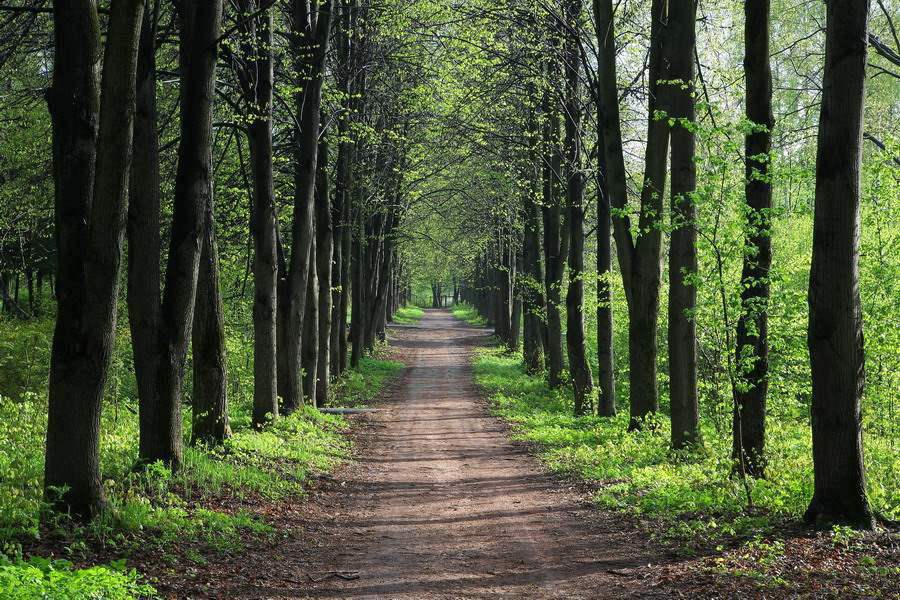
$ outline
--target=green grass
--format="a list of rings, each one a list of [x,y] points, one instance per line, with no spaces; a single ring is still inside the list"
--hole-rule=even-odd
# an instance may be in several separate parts
[[[415,324],[424,317],[425,311],[419,307],[410,305],[410,306],[400,308],[394,316],[394,323],[405,325],[411,325]]]
[[[542,378],[525,375],[519,357],[492,348],[479,350],[475,359],[476,382],[488,393],[495,413],[514,424],[516,438],[538,444],[540,457],[550,468],[600,485],[593,499],[602,507],[654,518],[665,523],[657,532],[668,541],[676,542],[690,550],[724,536],[742,536],[768,531],[777,523],[800,518],[812,494],[812,466],[808,424],[796,421],[771,419],[768,424],[767,447],[769,461],[768,480],[748,480],[754,509],[748,510],[747,493],[740,479],[731,477],[730,439],[719,438],[711,427],[704,427],[704,447],[691,452],[675,453],[669,447],[669,421],[660,417],[655,427],[639,432],[627,433],[628,417],[626,410],[614,418],[574,417],[570,390],[550,390]],[[900,516],[900,488],[897,484],[900,458],[892,452],[889,439],[869,435],[866,440],[870,500],[875,510],[891,520]]]
[[[487,321],[480,315],[474,307],[464,303],[454,305],[451,309],[451,314],[455,317],[471,325],[479,327],[483,327],[487,325]]]
[[[127,321],[120,324],[101,421],[101,468],[108,508],[89,525],[76,524],[63,515],[49,515],[42,501],[43,457],[47,409],[46,386],[52,319],[25,322],[0,320],[0,558],[0,598],[129,598],[143,595],[137,578],[119,568],[96,566],[79,570],[66,563],[50,563],[40,558],[22,559],[22,549],[40,537],[52,543],[80,565],[91,565],[96,547],[121,556],[150,552],[171,563],[185,558],[201,564],[209,554],[241,551],[246,538],[275,535],[274,527],[253,510],[261,503],[299,498],[311,478],[331,470],[350,455],[346,418],[305,408],[273,422],[259,432],[251,428],[252,392],[252,344],[239,328],[232,329],[227,337],[230,416],[233,435],[221,448],[190,447],[190,407],[184,409],[184,466],[174,474],[158,463],[135,473],[138,435],[137,405]],[[333,405],[358,406],[369,403],[404,366],[400,363],[376,357],[363,359],[358,369],[348,371],[333,387]],[[97,589],[89,587],[86,579],[96,582]]]

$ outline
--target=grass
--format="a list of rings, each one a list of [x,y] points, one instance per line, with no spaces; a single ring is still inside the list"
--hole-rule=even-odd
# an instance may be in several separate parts
[[[394,316],[394,323],[404,325],[411,325],[415,324],[425,316],[425,311],[419,307],[410,305],[405,307],[400,308]]]
[[[150,554],[171,564],[184,559],[201,563],[212,553],[239,552],[247,538],[276,535],[275,529],[256,508],[301,497],[309,480],[338,466],[350,453],[346,419],[307,407],[271,423],[260,432],[250,427],[252,403],[252,346],[238,329],[227,338],[230,412],[233,435],[221,448],[189,447],[190,436],[190,409],[184,409],[184,465],[176,474],[158,463],[136,473],[138,422],[127,323],[121,325],[101,420],[101,468],[108,508],[89,525],[78,525],[63,515],[49,515],[42,501],[43,456],[47,409],[46,378],[52,322],[48,320],[26,322],[0,322],[0,462],[0,598],[129,598],[150,595],[137,576],[120,564],[96,566],[98,554],[129,557]],[[404,366],[379,356],[365,359],[333,385],[333,404],[359,406],[371,401]],[[29,548],[69,558],[82,569],[67,563],[29,556]]]
[[[651,518],[664,524],[653,533],[664,541],[679,544],[688,553],[722,539],[765,534],[778,524],[801,518],[813,490],[811,451],[807,424],[790,420],[769,420],[767,435],[769,462],[768,479],[748,481],[753,509],[748,509],[747,493],[740,479],[731,477],[730,440],[718,437],[713,429],[704,427],[704,446],[689,452],[674,453],[669,446],[669,424],[665,417],[641,432],[627,432],[628,416],[624,410],[615,418],[573,417],[572,395],[569,389],[550,390],[542,378],[525,375],[520,356],[505,354],[495,348],[478,350],[475,360],[476,383],[488,393],[494,413],[514,424],[515,438],[537,443],[541,459],[552,469],[597,484],[594,500],[603,507]],[[900,489],[897,485],[898,457],[891,452],[889,440],[869,435],[866,441],[870,500],[874,509],[889,520],[900,516]]]
[[[474,307],[464,303],[454,305],[451,309],[451,312],[453,316],[471,325],[479,327],[483,327],[487,325],[487,321],[477,311]]]

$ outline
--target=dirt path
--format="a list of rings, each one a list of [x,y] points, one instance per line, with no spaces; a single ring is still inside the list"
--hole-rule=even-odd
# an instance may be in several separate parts
[[[270,598],[568,598],[663,597],[646,585],[647,565],[665,561],[622,519],[585,506],[567,486],[549,474],[519,446],[508,441],[504,424],[487,415],[473,382],[469,358],[471,347],[483,342],[486,332],[460,324],[445,311],[430,311],[418,326],[392,329],[391,338],[409,367],[380,407],[361,427],[359,458],[305,504],[297,507],[297,530],[275,548],[252,550],[237,559],[229,580],[209,583],[204,592],[213,597]]]

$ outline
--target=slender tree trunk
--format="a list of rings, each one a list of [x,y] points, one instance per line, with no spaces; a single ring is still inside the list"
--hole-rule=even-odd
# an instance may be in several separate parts
[[[272,113],[273,57],[271,48],[273,19],[271,10],[267,10],[247,21],[243,28],[242,51],[247,60],[247,68],[238,71],[245,103],[253,116],[246,129],[250,153],[253,193],[253,205],[251,223],[254,247],[253,269],[254,285],[253,323],[254,331],[254,384],[252,424],[258,428],[279,415],[277,383],[277,301],[278,267],[276,240],[276,221],[273,170],[273,130]],[[254,14],[260,9],[256,0],[241,0],[239,5],[242,14]]]
[[[318,250],[315,240],[310,247],[310,266],[308,276],[306,304],[303,321],[301,355],[301,363],[303,374],[302,381],[304,397],[315,407],[318,372],[319,340],[319,282],[317,270],[317,258]]]
[[[536,190],[529,190],[524,197],[524,211],[523,276],[521,286],[523,301],[524,323],[524,360],[527,372],[534,374],[544,370],[543,317],[546,313],[544,298],[544,280],[541,259],[541,237],[539,211],[534,194]],[[538,178],[534,177],[536,183]]]
[[[220,446],[231,433],[228,414],[224,319],[224,314],[220,286],[218,250],[215,231],[213,199],[211,195],[205,221],[197,288],[192,336],[193,388],[193,403],[192,444],[202,443],[211,446]]]
[[[659,81],[667,79],[667,69],[661,58],[666,29],[668,5],[664,0],[653,0],[651,8],[651,34],[648,69],[649,113],[647,144],[638,228],[641,233],[637,240],[632,238],[630,219],[626,216],[627,186],[619,113],[618,92],[616,85],[616,51],[612,0],[594,0],[596,27],[601,36],[598,69],[599,118],[603,136],[606,184],[613,212],[613,230],[629,313],[630,430],[641,428],[644,418],[658,410],[657,367],[657,327],[661,273],[661,237],[659,223],[662,214],[668,149],[668,128],[664,120],[656,120],[655,113],[666,108],[664,89],[659,87]]]
[[[316,215],[317,221],[316,232],[317,238],[316,247],[317,271],[319,282],[319,306],[318,315],[319,319],[316,400],[316,406],[325,406],[328,401],[331,365],[331,341],[332,293],[331,289],[334,246],[332,216],[330,201],[329,160],[329,145],[324,139],[320,144],[319,151],[318,180],[316,192]]]
[[[99,441],[101,404],[114,342],[119,274],[128,202],[127,198],[135,106],[137,58],[144,2],[140,0],[116,0],[112,3],[101,82],[96,81],[100,59],[98,8],[92,0],[54,2],[55,65],[48,100],[53,128],[53,169],[55,184],[55,219],[58,253],[59,305],[51,355],[44,489],[46,501],[77,518],[88,519],[99,511],[104,503],[99,464]]]
[[[859,287],[860,187],[864,98],[866,72],[868,0],[833,0],[827,4],[825,62],[817,153],[813,249],[809,289],[809,326],[808,339],[812,376],[812,403],[811,408],[814,474],[814,493],[805,517],[809,523],[846,522],[861,528],[872,528],[873,519],[866,495],[862,442],[861,403],[864,386],[863,324]]]
[[[607,168],[605,155],[601,152],[599,160],[600,166],[597,184],[597,322],[598,354],[598,402],[597,411],[600,416],[615,416],[616,410],[615,365],[613,315],[612,302],[612,260],[611,209],[609,191],[607,183]],[[605,147],[602,127],[598,133],[598,143],[600,148]]]
[[[294,217],[292,229],[291,258],[288,272],[280,281],[278,312],[279,326],[278,371],[279,391],[286,413],[296,409],[303,404],[303,388],[301,378],[301,352],[305,310],[312,308],[307,306],[311,248],[313,240],[315,178],[317,161],[322,85],[325,59],[328,49],[334,0],[328,0],[311,8],[309,0],[293,0],[291,8],[291,46],[297,71],[301,74],[302,89],[295,94],[295,102],[300,123],[295,132]]]
[[[740,316],[737,323],[736,360],[740,384],[734,392],[733,438],[732,455],[736,469],[747,475],[763,477],[765,473],[765,417],[768,382],[768,305],[770,292],[769,275],[771,264],[771,218],[772,190],[769,172],[769,158],[771,151],[771,132],[774,125],[772,110],[772,76],[770,63],[769,36],[770,0],[745,3],[745,48],[744,65],[746,77],[746,117],[755,127],[745,138],[746,216]]]
[[[546,351],[549,383],[551,387],[558,387],[563,384],[562,371],[564,367],[562,347],[562,325],[560,312],[562,279],[564,274],[561,233],[560,181],[561,163],[558,150],[555,146],[559,131],[559,120],[558,115],[547,94],[544,100],[545,126],[543,135],[546,155],[544,159],[543,186],[543,200],[542,209],[546,274],[545,288],[546,286],[547,333],[545,347]]]
[[[151,11],[149,0],[145,5],[138,57],[136,109],[134,124],[133,158],[131,168],[128,226],[128,282],[127,301],[139,406],[139,431],[145,431],[153,425],[146,421],[160,401],[158,376],[162,356],[159,348],[161,309],[161,271],[159,141],[157,117],[155,40],[159,6],[156,1]]]
[[[565,4],[565,16],[568,27],[565,39],[565,143],[567,172],[568,236],[568,289],[566,297],[567,317],[567,332],[566,339],[570,375],[573,385],[576,417],[593,411],[593,384],[591,368],[586,355],[583,308],[584,294],[584,197],[585,177],[582,167],[581,109],[579,102],[580,78],[579,32],[582,9],[582,0],[567,0]]]
[[[222,15],[222,0],[183,0],[180,6],[180,100],[181,134],[179,143],[172,226],[159,331],[160,358],[157,378],[159,390],[158,404],[142,406],[139,456],[142,462],[161,461],[177,470],[182,460],[182,421],[181,396],[186,356],[192,328],[205,214],[212,197],[212,121],[215,93],[215,70]]]
[[[674,449],[681,449],[700,442],[698,397],[697,392],[697,353],[695,312],[696,308],[696,286],[693,280],[697,273],[696,234],[696,210],[692,195],[696,189],[695,137],[691,126],[695,121],[694,76],[696,3],[692,0],[670,4],[668,47],[669,78],[678,83],[668,85],[671,102],[670,113],[677,121],[671,130],[671,185],[670,196],[672,228],[669,257],[670,289],[668,307],[668,348],[669,354],[671,441]]]

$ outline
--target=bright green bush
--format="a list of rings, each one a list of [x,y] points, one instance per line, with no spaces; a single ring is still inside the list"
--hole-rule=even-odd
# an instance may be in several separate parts
[[[141,582],[135,570],[125,568],[124,561],[118,561],[105,566],[96,566],[84,569],[75,569],[71,562],[60,560],[52,561],[34,557],[26,561],[7,559],[0,553],[0,596],[5,600],[129,600],[158,597],[154,588]]]

